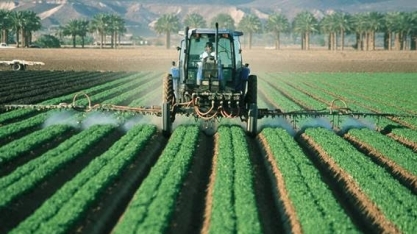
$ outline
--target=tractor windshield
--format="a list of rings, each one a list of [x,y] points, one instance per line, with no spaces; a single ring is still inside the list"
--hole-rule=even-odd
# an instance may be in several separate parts
[[[213,46],[212,53],[217,64],[221,64],[223,72],[222,77],[226,83],[232,81],[233,72],[236,68],[235,51],[233,40],[228,34],[219,34],[218,37],[217,43],[216,45],[215,34],[196,34],[191,36],[190,41],[189,53],[188,66],[190,72],[196,71],[193,68],[197,69],[202,60],[202,56],[205,51],[207,43],[209,43]],[[189,74],[189,78],[195,77],[195,75]]]

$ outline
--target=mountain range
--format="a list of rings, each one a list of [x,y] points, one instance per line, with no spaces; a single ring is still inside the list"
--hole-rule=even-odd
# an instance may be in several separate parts
[[[107,13],[116,14],[122,16],[125,20],[128,31],[133,34],[140,34],[145,36],[154,34],[149,26],[159,18],[162,14],[171,13],[177,14],[181,20],[188,14],[193,13],[197,13],[201,15],[209,22],[215,16],[220,13],[230,14],[237,24],[245,14],[255,14],[262,20],[266,19],[270,13],[279,12],[287,16],[290,20],[299,12],[305,10],[311,11],[319,18],[329,12],[336,11],[343,11],[352,14],[360,12],[371,11],[387,12],[390,11],[416,11],[417,7],[416,0],[210,0],[126,0],[122,1],[106,0],[18,0],[11,1],[5,0],[0,0],[0,9],[15,10],[30,10],[35,12],[41,19],[43,31],[48,31],[57,26],[66,24],[70,19],[91,19],[96,13]]]

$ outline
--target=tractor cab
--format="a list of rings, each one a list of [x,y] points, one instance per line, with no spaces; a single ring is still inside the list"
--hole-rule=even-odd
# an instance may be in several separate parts
[[[239,93],[242,90],[237,90],[236,87],[239,87],[242,66],[241,45],[239,39],[243,34],[242,32],[225,29],[187,29],[184,38],[181,42],[179,57],[180,81],[180,92],[185,92],[192,93],[198,91]]]

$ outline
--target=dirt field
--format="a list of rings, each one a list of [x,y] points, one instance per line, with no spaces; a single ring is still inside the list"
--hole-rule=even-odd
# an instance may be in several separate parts
[[[319,50],[303,51],[296,49],[275,50],[258,48],[248,50],[244,50],[243,55],[244,61],[250,64],[252,73],[257,74],[261,72],[417,72],[417,51],[372,51],[368,52],[347,50],[345,51],[333,51]],[[4,49],[0,50],[0,60],[9,60],[18,59],[32,61],[43,61],[45,65],[38,69],[53,70],[92,70],[115,71],[166,71],[170,66],[170,61],[177,59],[177,52],[174,48],[170,49],[166,49],[162,47],[142,47],[138,48],[106,49],[83,49],[79,48],[73,49],[68,48],[64,49]],[[10,68],[1,66],[1,71]],[[28,69],[37,69],[32,67]]]

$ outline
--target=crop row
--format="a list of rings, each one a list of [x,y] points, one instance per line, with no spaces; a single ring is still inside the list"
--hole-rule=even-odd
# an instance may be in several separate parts
[[[416,226],[413,224],[417,217],[417,210],[414,208],[417,203],[417,197],[410,190],[405,187],[382,167],[376,164],[368,157],[359,152],[355,148],[342,138],[332,132],[322,128],[310,128],[305,131],[306,140],[310,140],[310,143],[320,147],[315,149],[321,157],[328,157],[331,159],[319,159],[326,162],[338,179],[346,181],[345,189],[351,193],[354,198],[351,205],[359,206],[363,215],[368,217],[377,225],[382,229],[389,232],[397,232],[400,230],[407,233],[412,233],[416,232]],[[368,202],[367,198],[371,199]]]
[[[178,128],[173,134],[164,150],[144,181],[142,183],[129,204],[121,220],[116,226],[114,230],[115,233],[163,233],[167,228],[175,208],[176,202],[178,196],[185,178],[186,177],[191,163],[198,137],[199,129],[195,126],[183,126]]]
[[[155,131],[155,127],[150,125],[139,125],[131,130],[104,153],[95,159],[82,171],[69,181],[30,216],[10,233],[30,232],[31,233],[46,233],[57,232],[61,233],[68,232],[73,224],[79,220],[85,212],[95,201],[100,193],[114,181],[117,177],[129,164],[135,157],[139,151],[143,149]],[[105,126],[101,126],[97,128],[108,128]]]
[[[280,72],[279,76],[266,75],[263,79],[273,87],[281,92],[286,94],[286,97],[298,103],[302,104],[304,108],[308,108],[313,105],[317,108],[317,100],[324,106],[329,105],[333,100],[338,99],[345,100],[349,107],[355,112],[362,112],[366,113],[377,112],[382,112],[381,109],[375,111],[375,106],[379,105],[377,100],[386,100],[383,98],[371,100],[355,99],[364,95],[353,91],[347,93],[345,89],[332,83],[329,84],[324,82],[338,75],[328,76],[328,79],[321,79],[313,74],[282,74]],[[385,132],[392,132],[393,137],[413,148],[417,141],[414,124],[417,120],[417,118],[386,118],[382,117],[360,117],[356,119],[344,117],[339,120],[339,116],[335,121],[342,121],[337,124],[343,133],[353,127],[368,128],[374,129],[375,128]],[[393,114],[402,114],[397,110],[385,106],[384,111]],[[388,77],[381,75],[381,81],[383,81]],[[271,78],[278,82],[270,83]],[[322,122],[320,126],[326,127],[327,125]],[[335,104],[340,106],[342,103],[336,102]],[[325,83],[323,85],[317,85],[321,82]],[[398,136],[403,136],[400,140]],[[372,105],[371,109],[368,108]]]
[[[75,89],[74,92],[67,95],[61,90],[66,87],[59,86],[51,87],[52,89],[59,90],[62,95],[54,98],[51,98],[38,104],[47,105],[56,105],[62,103],[71,103],[74,97],[78,92],[83,91],[88,94],[92,96],[96,94],[110,89],[118,86],[124,83],[133,81],[133,80],[137,79],[142,76],[137,74],[136,75],[132,75],[125,77],[121,77],[113,81],[107,82],[103,84],[94,86],[85,90]],[[33,114],[39,113],[39,111],[34,109],[22,109],[18,110],[10,111],[0,114],[0,123],[10,122],[12,120],[16,119],[20,120],[23,116],[29,116]],[[27,104],[35,104],[33,103],[24,103]]]
[[[340,203],[326,183],[321,179],[321,175],[319,171],[312,163],[295,140],[286,130],[279,128],[266,128],[262,132],[260,136],[264,143],[271,164],[278,184],[279,198],[284,208],[281,215],[289,222],[285,226],[288,232],[300,232],[311,233],[315,232],[324,233],[332,233],[336,232],[345,233],[353,233],[358,231],[353,222],[345,212]]]
[[[49,176],[53,175],[53,173],[66,164],[80,156],[97,142],[101,138],[112,130],[115,126],[103,126],[97,125],[74,136],[61,144],[56,148],[29,162],[19,167],[10,174],[4,177],[0,178],[0,198],[1,196],[0,207],[7,205],[12,199],[14,199],[24,192],[34,188],[39,182]]]
[[[352,103],[357,104],[356,109],[359,105],[369,111],[380,113],[381,112],[397,114],[416,114],[415,109],[415,105],[408,102],[413,99],[413,95],[406,95],[414,93],[412,91],[406,92],[406,87],[400,94],[407,101],[401,102],[391,100],[397,100],[397,98],[387,98],[386,89],[382,90],[379,88],[374,87],[372,81],[376,83],[376,82],[383,83],[390,82],[392,75],[386,74],[372,75],[373,81],[366,80],[370,78],[366,74],[361,76],[353,76],[350,73],[345,80],[351,80],[351,84],[345,86],[342,79],[342,84],[336,82],[332,83],[326,83],[326,81],[333,80],[335,76],[327,76],[324,74],[325,78],[322,77],[318,78],[312,75],[309,79],[301,80],[306,84],[311,87],[309,91],[310,95],[314,96],[322,94],[325,92],[332,92],[333,95],[343,99],[349,103],[349,107]],[[404,86],[404,83],[410,83],[410,74],[397,74],[396,82]],[[416,119],[405,118],[401,121],[409,124],[415,128],[417,123]],[[286,80],[286,82],[290,82],[294,85],[300,85],[301,79],[296,78],[291,80]],[[364,81],[370,83],[370,85],[365,84]],[[362,76],[362,80],[358,78]],[[317,92],[317,90],[321,90],[321,92]],[[393,85],[395,87],[399,84]],[[364,87],[368,87],[365,90]],[[374,88],[369,88],[370,86]],[[399,100],[404,100],[400,98]]]
[[[203,229],[210,233],[235,233],[242,231],[249,233],[261,233],[262,231],[256,204],[254,188],[254,180],[245,138],[243,130],[239,127],[235,126],[230,127],[224,126],[220,126],[215,140],[217,147],[213,165],[213,185],[209,192],[209,200],[206,215],[206,224]]]
[[[2,139],[27,129],[40,125],[48,119],[49,113],[42,113],[34,116],[30,118],[22,120],[18,122],[10,124],[0,127],[0,139]],[[95,94],[90,97],[91,102],[94,103],[105,100],[110,100],[110,96],[117,96],[120,92],[120,88],[124,88],[122,87],[133,89],[130,87],[136,87],[132,90],[136,90],[136,95],[142,91],[146,90],[146,85],[144,89],[142,85],[138,85],[141,81],[137,79],[133,79],[125,84],[120,85],[115,87],[113,83],[118,84],[118,81],[110,82],[110,85],[114,86],[111,89],[108,84],[104,85],[110,89],[108,89]],[[37,110],[17,110],[9,112],[0,115],[0,119],[9,120],[7,119],[15,118],[22,115],[23,116],[28,114],[28,112],[37,113]],[[76,94],[72,94],[64,97],[55,98],[59,100],[49,100],[48,103],[57,103],[58,101],[67,100]],[[77,101],[77,105],[88,105],[86,98],[81,100]],[[100,88],[96,87],[91,90],[87,90],[84,92],[93,91]],[[119,97],[115,100],[121,100]],[[151,82],[155,82],[153,79]],[[129,94],[133,94],[130,91]],[[120,104],[118,103],[112,103],[115,104]],[[47,105],[47,103],[44,104]]]
[[[64,93],[70,93],[75,91],[93,87],[111,81],[116,80],[117,78],[129,76],[129,73],[101,73],[97,72],[93,73],[77,72],[72,73],[63,73],[59,76],[52,79],[48,77],[44,77],[43,83],[38,82],[28,81],[21,85],[12,85],[3,91],[0,92],[0,103],[10,103],[12,102],[16,104],[32,104],[55,97]]]

